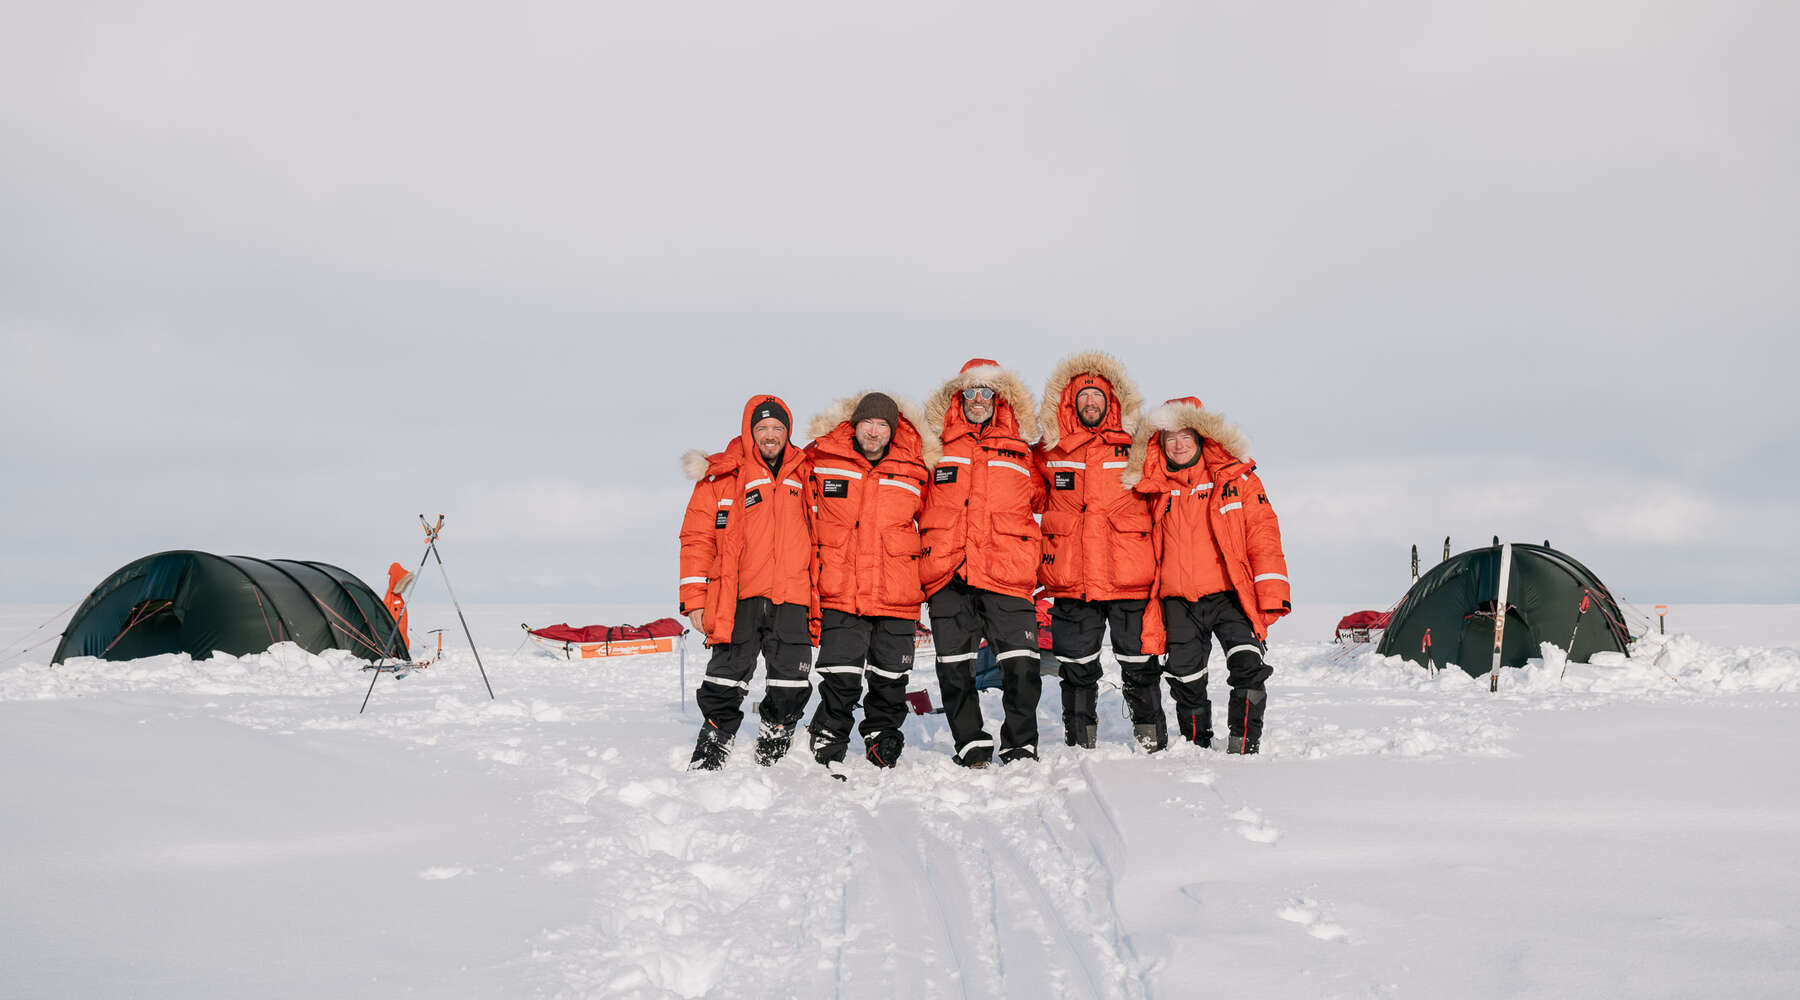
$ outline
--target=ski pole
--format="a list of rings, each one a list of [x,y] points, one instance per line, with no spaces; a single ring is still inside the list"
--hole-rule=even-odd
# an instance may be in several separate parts
[[[1415,543],[1411,548],[1411,568],[1412,578],[1416,581],[1419,575],[1419,558],[1418,547]]]
[[[1573,655],[1575,639],[1578,634],[1581,623],[1590,606],[1590,600],[1589,591],[1584,588],[1583,595],[1579,605],[1577,621],[1572,632],[1559,680],[1565,678],[1568,663]]]
[[[426,527],[428,538],[428,551],[437,562],[459,618],[491,700],[495,697],[464,615],[449,580],[440,554],[436,547],[435,543],[444,521],[444,515],[440,514],[436,528],[432,527],[421,513],[420,520]]]

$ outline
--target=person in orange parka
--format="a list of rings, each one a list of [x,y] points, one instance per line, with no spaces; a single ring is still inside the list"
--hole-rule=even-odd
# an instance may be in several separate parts
[[[845,759],[853,711],[868,679],[861,732],[867,760],[880,767],[894,767],[904,746],[905,693],[915,654],[915,634],[923,594],[919,576],[920,541],[917,523],[929,477],[925,461],[937,451],[936,437],[920,432],[925,423],[917,407],[878,391],[841,399],[814,418],[808,430],[814,440],[805,451],[811,467],[808,490],[816,529],[816,573],[821,611],[821,635],[817,668],[820,702],[809,727],[812,754],[827,767]]]
[[[790,409],[775,395],[756,395],[744,406],[740,435],[714,456],[692,450],[683,456],[684,471],[696,482],[680,531],[680,608],[713,651],[695,699],[704,717],[689,768],[715,770],[723,765],[743,718],[741,707],[760,650],[768,676],[755,755],[759,764],[769,765],[785,754],[810,694],[808,675],[818,612],[813,577],[813,528],[805,490],[810,467],[803,452],[789,443]]]
[[[926,401],[927,429],[940,437],[942,447],[920,522],[922,540],[921,579],[930,604],[936,667],[958,764],[984,768],[994,756],[993,738],[984,730],[974,677],[974,665],[984,634],[996,655],[1001,672],[1005,718],[1000,734],[1002,763],[1037,757],[1036,709],[1041,692],[1035,615],[1030,597],[1035,585],[1042,537],[1032,513],[1042,508],[1045,487],[1033,468],[1028,443],[1038,435],[1030,394],[1018,376],[985,359],[973,359]]]
[[[1124,486],[1122,477],[1143,467],[1143,443],[1133,441],[1141,420],[1142,397],[1118,360],[1101,352],[1082,352],[1064,359],[1054,368],[1043,393],[1038,420],[1045,436],[1034,452],[1037,470],[1048,490],[1042,521],[1044,539],[1039,578],[1055,601],[1051,614],[1052,651],[1058,660],[1066,744],[1087,748],[1097,745],[1097,703],[1102,637],[1110,624],[1114,655],[1120,663],[1126,704],[1134,723],[1150,723],[1161,714],[1158,689],[1159,661],[1141,649],[1143,618],[1155,568],[1149,499]]]
[[[407,571],[402,564],[395,562],[389,566],[389,584],[383,598],[384,604],[396,622],[398,631],[404,641],[408,635],[408,615],[404,597],[414,581],[414,573]]]
[[[1202,747],[1210,746],[1213,732],[1207,689],[1207,660],[1213,634],[1224,649],[1231,691],[1227,715],[1230,753],[1258,753],[1266,705],[1265,683],[1273,670],[1264,663],[1268,625],[1291,611],[1290,590],[1278,521],[1250,456],[1249,441],[1241,431],[1193,397],[1181,397],[1156,408],[1146,420],[1153,432],[1137,491],[1152,498],[1157,572],[1143,626],[1146,651],[1167,651],[1166,668],[1181,735]],[[1133,728],[1140,742],[1160,747],[1167,743],[1159,698],[1152,732],[1141,723]]]

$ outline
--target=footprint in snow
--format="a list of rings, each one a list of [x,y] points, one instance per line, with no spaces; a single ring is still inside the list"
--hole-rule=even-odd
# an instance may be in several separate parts
[[[1291,901],[1276,913],[1280,918],[1304,927],[1309,935],[1324,941],[1335,941],[1348,939],[1349,931],[1331,920],[1321,919],[1321,908],[1319,902],[1306,897],[1299,897]]]
[[[1279,829],[1265,822],[1259,811],[1245,807],[1228,817],[1238,823],[1236,829],[1239,835],[1252,842],[1273,845],[1281,838]]]

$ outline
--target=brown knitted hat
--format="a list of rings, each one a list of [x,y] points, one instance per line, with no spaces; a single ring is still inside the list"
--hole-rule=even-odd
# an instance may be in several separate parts
[[[898,406],[892,398],[881,392],[870,392],[862,397],[857,404],[850,418],[852,427],[866,419],[880,419],[886,421],[891,432],[898,431],[899,413]]]

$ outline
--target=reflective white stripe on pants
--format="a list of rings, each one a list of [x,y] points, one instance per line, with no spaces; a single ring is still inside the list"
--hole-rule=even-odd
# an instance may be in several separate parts
[[[1101,653],[1098,651],[1083,657],[1074,658],[1068,657],[1059,657],[1060,662],[1067,663],[1083,664],[1096,661],[1100,657]]]
[[[1002,651],[996,654],[996,660],[1002,660],[1025,657],[1038,658],[1039,654],[1037,650],[1029,649],[1019,649]]]
[[[945,663],[960,662],[972,660],[977,656],[977,652],[967,652],[940,656],[936,657],[936,662],[941,663]]]
[[[810,681],[806,680],[794,680],[770,679],[765,682],[770,687],[807,688],[811,686]]]
[[[1165,671],[1164,676],[1169,678],[1174,681],[1181,683],[1191,683],[1205,676],[1211,667],[1203,668],[1199,671],[1191,674],[1179,676]]]
[[[735,687],[747,691],[749,690],[749,683],[745,681],[739,681],[707,675],[703,677],[703,683],[711,683],[723,686]]]
[[[1146,654],[1139,655],[1129,654],[1121,654],[1115,653],[1115,658],[1122,663],[1141,663],[1146,662],[1152,659],[1152,655]]]
[[[887,671],[870,665],[867,669],[868,672],[879,676],[885,678],[904,681],[908,678],[910,671],[894,672]]]
[[[815,668],[815,672],[821,674],[854,674],[859,676],[864,672],[864,668],[852,665],[842,665],[838,666],[821,666]]]
[[[1232,647],[1226,651],[1225,655],[1228,661],[1231,656],[1240,652],[1249,651],[1257,654],[1260,659],[1262,653],[1261,649],[1254,645],[1250,645],[1246,644]]]

